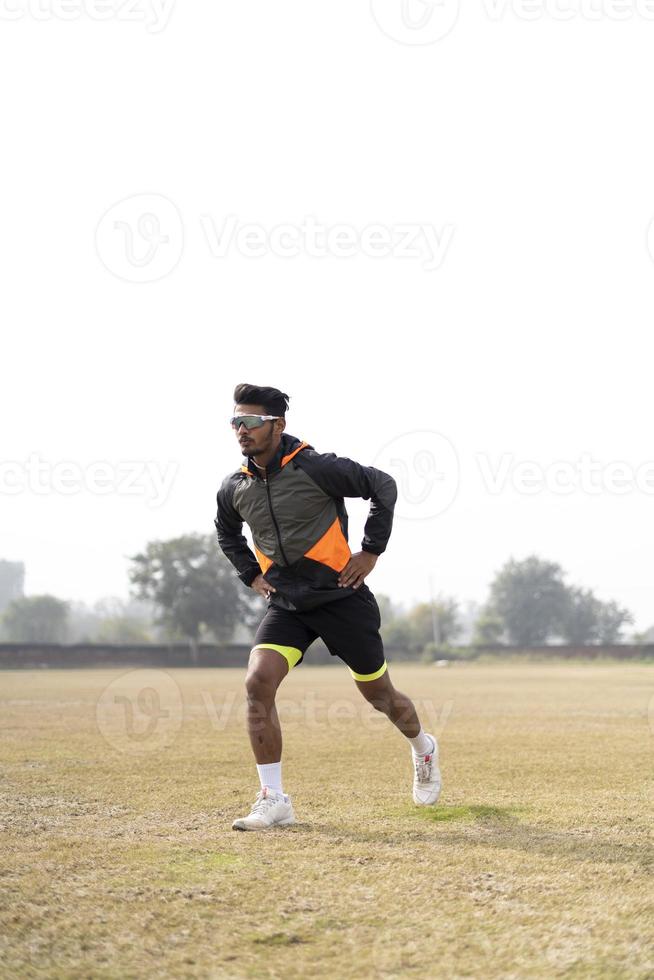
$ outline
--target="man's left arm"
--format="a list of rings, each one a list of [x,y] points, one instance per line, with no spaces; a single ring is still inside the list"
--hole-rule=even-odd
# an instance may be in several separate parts
[[[332,453],[322,454],[305,451],[306,471],[325,492],[336,498],[355,497],[370,499],[371,503],[365,526],[361,552],[354,554],[340,574],[339,585],[358,588],[374,567],[378,557],[385,551],[392,529],[394,508],[397,497],[397,485],[392,476],[371,466],[365,466],[346,457],[339,457]]]

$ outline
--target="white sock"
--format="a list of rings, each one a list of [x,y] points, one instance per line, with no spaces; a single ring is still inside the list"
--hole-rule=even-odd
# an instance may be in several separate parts
[[[281,771],[282,763],[280,762],[269,764],[257,765],[257,769],[260,781],[261,788],[267,787],[276,792],[282,794],[283,792]]]
[[[435,745],[432,738],[424,732],[422,726],[418,735],[414,738],[409,738],[414,754],[421,755],[431,754],[435,749]]]

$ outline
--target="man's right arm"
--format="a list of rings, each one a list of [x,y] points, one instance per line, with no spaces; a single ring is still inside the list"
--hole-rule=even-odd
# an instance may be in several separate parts
[[[233,505],[234,482],[235,476],[229,476],[224,481],[217,494],[217,513],[214,523],[216,529],[218,542],[224,554],[234,566],[241,581],[247,586],[251,586],[255,579],[262,574],[258,561],[248,545],[247,541],[242,532],[243,521]]]

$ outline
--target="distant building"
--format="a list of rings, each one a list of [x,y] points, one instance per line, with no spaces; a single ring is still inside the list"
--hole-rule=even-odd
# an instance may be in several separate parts
[[[21,562],[13,562],[4,560],[0,560],[0,614],[2,614],[12,601],[22,597],[24,593],[25,565]]]

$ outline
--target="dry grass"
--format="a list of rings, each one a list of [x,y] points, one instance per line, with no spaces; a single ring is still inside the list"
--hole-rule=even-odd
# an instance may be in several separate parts
[[[654,666],[399,666],[392,671],[396,685],[420,702],[428,725],[439,733],[445,789],[437,809],[416,809],[410,798],[410,755],[402,736],[363,702],[344,668],[312,668],[304,663],[283,685],[285,729],[285,788],[292,793],[299,824],[265,834],[236,834],[230,820],[246,811],[258,787],[242,722],[242,672],[230,670],[133,673],[119,682],[122,671],[21,671],[0,673],[3,725],[0,973],[3,977],[122,978],[167,977],[567,977],[654,977],[654,845],[652,827],[654,741],[647,716],[654,689]]]

